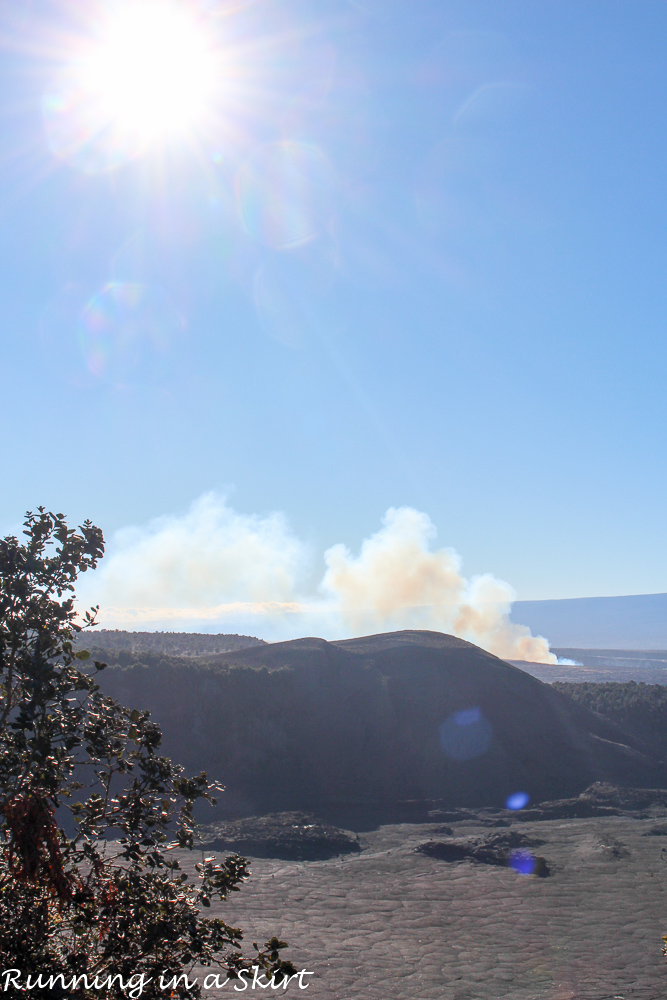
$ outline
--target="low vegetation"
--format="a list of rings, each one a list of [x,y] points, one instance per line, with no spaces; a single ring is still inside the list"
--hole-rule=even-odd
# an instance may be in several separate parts
[[[667,755],[667,686],[633,681],[623,683],[610,682],[606,683],[554,683],[553,687],[565,694],[581,705],[613,722],[631,735],[653,745],[666,759]]]
[[[264,640],[245,635],[165,632],[131,632],[119,630],[96,629],[93,635],[88,636],[86,644],[92,653],[100,653],[110,664],[129,665],[141,661],[146,656],[154,658],[161,655],[169,657],[181,656],[206,658],[210,656],[259,645],[265,645]]]

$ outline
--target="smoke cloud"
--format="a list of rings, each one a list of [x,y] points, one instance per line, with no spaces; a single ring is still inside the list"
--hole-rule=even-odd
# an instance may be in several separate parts
[[[516,594],[509,585],[487,574],[467,580],[462,576],[460,556],[451,548],[433,548],[437,532],[427,514],[408,507],[388,509],[380,530],[365,540],[357,556],[341,543],[324,552],[325,572],[315,595],[303,584],[312,565],[312,555],[279,512],[263,517],[236,513],[221,497],[209,493],[196,501],[184,516],[161,517],[143,528],[127,528],[115,534],[100,569],[82,579],[81,604],[100,603],[100,624],[113,628],[247,632],[272,640],[310,635],[337,638],[408,628],[430,629],[448,632],[468,640],[504,658],[556,663],[544,638],[532,636],[528,628],[510,622],[509,613]]]
[[[474,578],[470,583],[461,575],[461,557],[452,549],[430,550],[437,532],[428,515],[411,508],[389,508],[384,518],[382,529],[362,543],[360,555],[355,558],[343,544],[335,545],[325,553],[327,568],[321,588],[336,601],[342,618],[351,634],[359,635],[374,631],[415,628],[444,631],[466,639],[504,658],[556,663],[545,639],[531,636],[529,628],[509,622],[509,613],[516,594],[510,586],[488,574]]]
[[[284,515],[277,513],[264,517],[239,514],[214,494],[206,494],[197,500],[183,517],[167,516],[156,519],[145,528],[130,527],[117,532],[111,541],[110,552],[97,572],[94,589],[87,596],[97,595],[108,616],[112,613],[118,614],[118,606],[139,616],[156,611],[166,612],[165,617],[209,617],[216,607],[230,603],[241,606],[290,605],[304,567],[306,548],[291,532]]]

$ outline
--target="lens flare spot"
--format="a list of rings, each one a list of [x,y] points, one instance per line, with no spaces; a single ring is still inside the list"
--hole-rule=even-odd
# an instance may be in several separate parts
[[[530,875],[535,872],[537,863],[535,858],[530,852],[522,850],[516,850],[511,852],[509,860],[509,864],[518,874],[525,875]]]
[[[246,162],[237,175],[236,189],[240,215],[247,232],[260,242],[275,249],[284,249],[301,246],[311,241],[326,229],[330,211],[333,180],[331,165],[318,147],[304,142],[284,141],[269,144],[261,148]]]
[[[463,710],[454,714],[453,718],[456,725],[459,726],[466,726],[473,725],[479,722],[481,718],[481,710],[476,707],[469,709]]]
[[[518,791],[509,796],[506,801],[506,808],[510,810],[520,810],[524,808],[530,800],[529,793]]]
[[[461,761],[471,760],[482,755],[488,750],[491,743],[493,732],[490,724],[478,707],[473,707],[457,712],[449,716],[441,725],[439,731],[439,739],[441,747],[446,756],[454,760]]]
[[[160,291],[140,283],[115,281],[105,285],[103,289],[86,303],[79,318],[79,343],[87,369],[95,377],[117,384],[151,381],[159,374],[165,358],[173,347],[175,338],[183,325],[181,318],[167,299]]]

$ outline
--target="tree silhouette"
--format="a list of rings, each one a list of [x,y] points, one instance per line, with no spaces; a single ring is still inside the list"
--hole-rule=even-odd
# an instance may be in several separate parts
[[[28,980],[32,996],[60,997],[125,996],[201,996],[201,985],[191,987],[181,977],[197,965],[212,966],[231,978],[256,965],[277,983],[297,971],[279,954],[286,945],[275,937],[250,957],[242,953],[242,932],[219,919],[201,917],[201,908],[237,890],[248,874],[246,861],[235,854],[220,862],[209,856],[196,865],[197,879],[188,878],[171,848],[194,848],[193,804],[199,799],[212,800],[206,774],[186,778],[182,769],[160,753],[161,732],[147,713],[126,708],[101,693],[95,675],[105,667],[80,648],[79,634],[95,625],[96,608],[78,618],[74,605],[74,587],[78,574],[94,568],[105,551],[102,532],[88,520],[77,530],[69,528],[63,516],[40,509],[25,516],[24,543],[12,536],[0,540],[0,949],[3,968],[19,970],[21,977],[0,984],[11,991]]]

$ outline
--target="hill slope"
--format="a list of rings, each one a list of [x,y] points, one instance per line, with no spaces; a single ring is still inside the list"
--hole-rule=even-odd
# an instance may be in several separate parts
[[[609,682],[605,683],[556,683],[555,687],[578,703],[618,725],[626,732],[651,742],[662,759],[667,759],[667,687],[663,684],[649,684],[631,681],[626,683]]]
[[[574,795],[596,780],[641,786],[667,784],[664,766],[651,759],[641,743],[537,679],[466,642],[441,633],[408,631],[334,642],[313,638],[246,648],[212,657],[198,668],[196,658],[156,660],[152,666],[109,669],[100,676],[103,688],[129,705],[150,708],[165,732],[165,750],[192,769],[204,769],[227,786],[221,811],[228,816],[284,809],[307,809],[330,815],[353,806],[383,809],[406,800],[435,800],[451,804],[503,805],[507,796],[521,789],[536,801]]]

